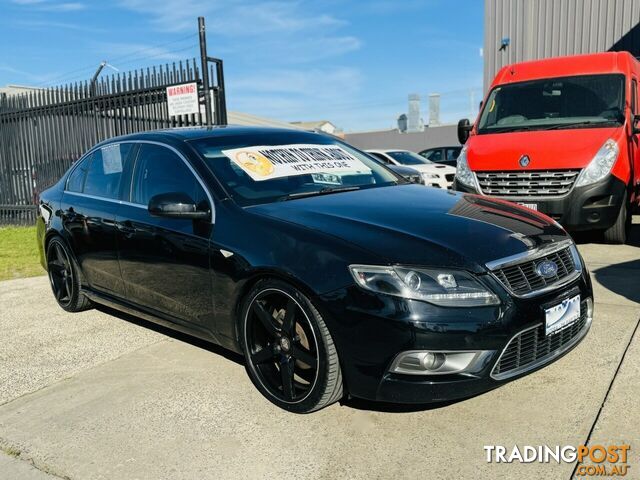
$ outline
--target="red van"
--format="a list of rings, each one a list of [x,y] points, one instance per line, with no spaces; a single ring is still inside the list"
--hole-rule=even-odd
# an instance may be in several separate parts
[[[454,189],[510,200],[547,214],[569,230],[602,230],[606,242],[625,243],[631,222],[631,212],[640,204],[640,153],[638,149],[638,80],[640,76],[640,63],[626,51],[563,57],[514,64],[501,69],[494,80],[475,124],[463,119],[458,123],[458,136],[464,147],[458,159]]]

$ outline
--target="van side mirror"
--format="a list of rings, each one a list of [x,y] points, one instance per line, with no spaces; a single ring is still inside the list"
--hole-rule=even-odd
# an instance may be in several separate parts
[[[473,127],[468,119],[461,119],[458,123],[457,134],[460,144],[464,145],[469,137],[470,132]]]
[[[160,217],[184,219],[201,220],[210,218],[210,212],[206,211],[198,210],[194,200],[187,194],[179,192],[171,192],[153,196],[150,200],[148,206],[148,210],[151,215]]]
[[[632,125],[632,135],[636,135],[640,134],[640,114],[636,114],[633,116]]]

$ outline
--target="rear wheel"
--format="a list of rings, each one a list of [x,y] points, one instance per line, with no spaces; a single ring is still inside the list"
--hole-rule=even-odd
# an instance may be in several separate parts
[[[71,312],[78,312],[91,307],[91,302],[80,292],[81,284],[79,277],[78,269],[64,242],[59,238],[53,238],[49,243],[47,249],[47,260],[48,274],[52,290],[58,304],[65,310]]]
[[[318,410],[339,400],[343,395],[342,377],[337,352],[330,334],[320,314],[307,297],[295,288],[279,280],[262,280],[251,290],[243,307],[240,330],[247,371],[253,383],[264,396],[279,407],[297,413],[307,413]]]
[[[626,198],[621,207],[615,222],[610,228],[604,231],[604,238],[605,242],[615,244],[622,244],[626,243],[631,226],[631,215],[628,206],[628,202]]]

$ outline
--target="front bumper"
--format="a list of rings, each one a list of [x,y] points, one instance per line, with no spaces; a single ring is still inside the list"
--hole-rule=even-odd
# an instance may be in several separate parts
[[[539,369],[565,355],[585,337],[590,325],[590,320],[572,344],[568,345],[543,362],[507,378],[497,379],[492,374],[500,355],[513,337],[518,333],[544,323],[544,308],[579,294],[582,300],[592,297],[592,287],[587,273],[584,269],[581,276],[568,285],[555,291],[527,299],[510,297],[491,276],[485,279],[502,299],[501,306],[465,309],[439,307],[422,302],[374,294],[352,287],[329,294],[323,300],[328,309],[327,322],[337,345],[347,389],[352,396],[377,401],[400,403],[421,403],[444,402],[469,397],[487,391]],[[473,373],[437,375],[411,375],[391,373],[389,368],[397,354],[409,350],[463,351],[478,350],[493,351],[482,368]]]
[[[582,187],[575,187],[565,196],[556,198],[502,197],[497,198],[509,201],[537,205],[537,210],[556,220],[568,230],[575,231],[583,230],[608,229],[615,223],[622,204],[626,199],[626,186],[624,182],[613,175],[610,175],[603,180],[594,184]],[[474,189],[463,185],[455,180],[453,186],[454,190],[471,193],[479,193]]]
[[[451,189],[453,186],[453,180],[447,180],[445,175],[440,175],[436,178],[426,178],[422,175],[422,180],[424,185],[443,189]]]

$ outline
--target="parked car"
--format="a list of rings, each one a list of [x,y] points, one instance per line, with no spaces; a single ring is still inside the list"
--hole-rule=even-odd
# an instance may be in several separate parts
[[[402,165],[389,164],[385,162],[375,155],[370,155],[376,162],[385,166],[392,171],[406,180],[412,183],[423,184],[425,183],[421,172],[413,168]]]
[[[461,398],[489,390],[553,362],[580,342],[592,323],[593,294],[588,272],[570,236],[547,216],[508,202],[409,184],[356,149],[329,136],[295,130],[232,126],[210,129],[181,129],[135,134],[108,140],[92,148],[52,187],[40,194],[37,243],[58,305],[73,313],[100,303],[211,341],[244,355],[247,373],[258,390],[273,403],[292,412],[312,412],[347,396],[390,402],[420,403]]]
[[[607,242],[622,243],[626,241],[631,223],[631,214],[640,204],[640,152],[638,148],[638,79],[640,75],[640,63],[626,51],[553,58],[506,66],[496,75],[476,124],[472,126],[464,119],[459,124],[459,140],[466,144],[458,159],[456,189],[515,201],[547,214],[570,230],[601,230]]]
[[[440,188],[447,189],[451,188],[455,174],[455,168],[443,165],[433,163],[417,154],[406,150],[392,149],[388,150],[367,150],[366,152],[374,156],[383,162],[388,165],[396,165],[407,166],[419,171],[423,178],[425,185]]]
[[[457,164],[457,159],[463,146],[447,146],[445,147],[439,147],[427,149],[420,151],[419,154],[428,160],[432,162],[447,165],[455,168]]]

